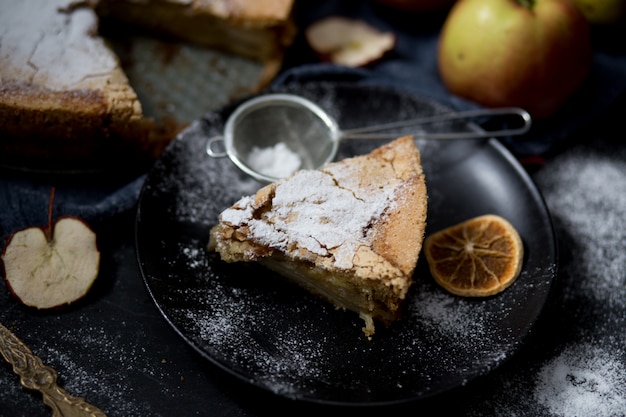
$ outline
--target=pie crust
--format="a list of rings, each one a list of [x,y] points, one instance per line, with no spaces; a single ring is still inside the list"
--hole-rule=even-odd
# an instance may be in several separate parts
[[[405,136],[363,155],[328,164],[319,170],[302,170],[285,179],[265,186],[252,196],[244,197],[220,214],[218,224],[212,228],[208,248],[218,253],[224,262],[258,262],[340,308],[357,312],[365,321],[364,334],[369,337],[375,333],[374,320],[389,325],[401,317],[404,301],[413,281],[412,277],[424,239],[427,210],[427,190],[419,153],[412,136]]]

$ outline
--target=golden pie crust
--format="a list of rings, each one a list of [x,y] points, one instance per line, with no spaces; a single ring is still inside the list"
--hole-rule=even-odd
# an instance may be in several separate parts
[[[252,196],[245,197],[221,213],[219,223],[212,228],[208,248],[218,253],[225,262],[259,262],[340,308],[357,312],[365,321],[364,334],[369,337],[375,333],[374,320],[389,325],[401,317],[404,301],[413,281],[413,275],[424,238],[427,210],[427,190],[419,152],[411,136],[405,136],[363,155],[331,163],[316,171],[298,171],[289,178],[267,185]]]

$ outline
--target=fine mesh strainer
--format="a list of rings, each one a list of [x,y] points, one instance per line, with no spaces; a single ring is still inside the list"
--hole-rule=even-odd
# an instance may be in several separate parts
[[[333,160],[337,152],[340,141],[346,139],[394,139],[400,136],[399,130],[426,124],[452,120],[469,119],[485,116],[515,116],[521,120],[521,127],[492,131],[485,130],[435,133],[418,130],[408,131],[401,134],[412,134],[415,138],[444,140],[485,138],[520,135],[527,132],[531,125],[531,117],[525,110],[515,107],[509,107],[453,112],[413,119],[345,130],[341,130],[337,122],[320,107],[311,101],[300,96],[289,94],[268,94],[258,96],[243,103],[228,117],[223,134],[209,139],[206,146],[208,156],[216,158],[227,157],[241,170],[261,182],[273,182],[292,172],[281,175],[258,168],[253,159],[254,152],[260,149],[272,149],[281,144],[300,159],[298,169],[316,169]]]

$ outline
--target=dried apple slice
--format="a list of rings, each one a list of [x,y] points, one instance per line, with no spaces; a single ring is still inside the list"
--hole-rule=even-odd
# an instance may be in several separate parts
[[[314,23],[306,29],[305,36],[309,44],[322,60],[330,61],[337,64],[352,67],[361,67],[376,61],[383,57],[386,53],[394,48],[396,41],[395,33],[383,32],[362,21],[336,16],[330,16]]]
[[[2,254],[5,280],[12,294],[25,305],[41,309],[47,309],[70,304],[85,296],[98,276],[100,259],[100,253],[97,247],[96,234],[81,218],[68,216],[60,217],[53,224],[49,212],[49,224],[44,227],[29,227],[16,232],[8,239]]]

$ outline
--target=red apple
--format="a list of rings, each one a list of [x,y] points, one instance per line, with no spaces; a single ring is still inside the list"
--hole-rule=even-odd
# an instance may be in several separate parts
[[[589,23],[584,16],[570,0],[459,0],[451,9],[442,28],[439,41],[438,66],[443,83],[451,93],[476,102],[487,107],[510,106],[524,107],[535,119],[544,119],[554,114],[584,81],[590,69],[592,58],[592,49]]]
[[[58,218],[53,225],[49,212],[49,224],[44,227],[29,227],[14,233],[8,240],[2,253],[2,259],[5,280],[12,294],[20,301],[26,305],[40,309],[47,309],[69,304],[81,298],[88,292],[98,275],[100,258],[95,234],[81,218],[67,216]]]
[[[372,63],[378,60],[395,46],[396,39],[395,34],[388,32],[383,32],[363,21],[336,16],[330,16],[314,23],[306,29],[305,36],[310,46],[318,55],[323,60],[351,67],[361,67]]]

